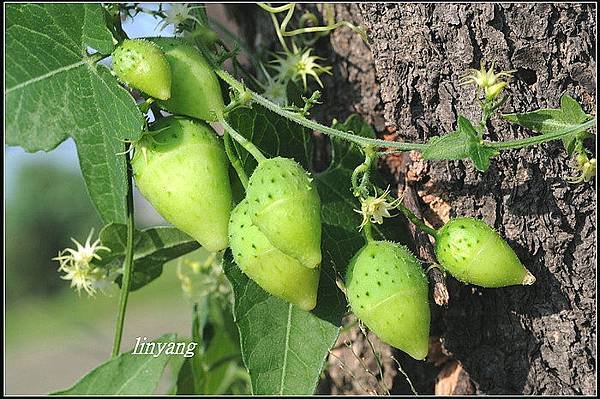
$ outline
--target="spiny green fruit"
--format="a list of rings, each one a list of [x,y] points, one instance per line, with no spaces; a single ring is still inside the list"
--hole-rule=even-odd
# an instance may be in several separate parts
[[[176,117],[169,117],[160,120],[152,125],[150,134],[145,135],[136,145],[136,149],[132,164],[136,184],[143,195],[167,221],[191,236],[207,249],[214,252],[225,249],[228,245],[228,225],[232,203],[232,197],[228,171],[228,161],[222,143],[210,126],[203,122]]]
[[[424,359],[428,353],[430,314],[428,299],[428,284],[419,262],[408,249],[396,243],[385,241],[372,241],[363,247],[351,260],[348,268],[346,283],[348,301],[355,315],[361,320],[383,341],[405,352],[417,360]]]
[[[288,158],[277,157],[261,161],[250,178],[247,191],[250,215],[252,221],[275,247],[284,253],[298,260],[305,266],[311,268],[319,266],[321,262],[321,234],[320,199],[317,190],[308,174],[298,163]]]
[[[230,245],[235,261],[243,272],[265,290],[271,294],[295,305],[304,310],[308,311],[314,308],[316,304],[320,268],[308,268],[304,266],[297,260],[283,253],[273,246],[257,226],[253,225],[249,213],[248,201],[244,200],[232,211],[229,228]]]
[[[222,117],[224,106],[221,89],[216,75],[210,65],[198,50],[182,40],[171,38],[154,38],[150,39],[163,50],[172,72],[171,97],[166,101],[159,101],[158,104],[170,113],[189,116],[207,121],[215,121]]]
[[[115,50],[112,55],[113,69],[118,78],[129,86],[140,90],[157,99],[166,100],[171,96],[172,75],[170,66],[164,54],[158,46],[149,41],[141,39],[134,39],[132,40],[124,40]]]
[[[437,258],[441,265],[456,278],[463,282],[484,287],[502,287],[512,285],[529,285],[535,283],[535,278],[521,263],[512,249],[498,233],[484,222],[473,218],[462,217],[451,220],[439,230],[436,239],[435,250]]]

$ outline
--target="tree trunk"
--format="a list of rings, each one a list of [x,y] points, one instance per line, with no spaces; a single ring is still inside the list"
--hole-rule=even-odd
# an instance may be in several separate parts
[[[595,182],[573,185],[564,182],[569,172],[569,159],[559,141],[525,149],[506,151],[494,158],[488,172],[477,172],[469,161],[425,162],[416,153],[388,158],[387,167],[400,190],[417,195],[415,203],[430,223],[437,228],[451,216],[472,216],[483,219],[502,233],[523,263],[537,278],[535,285],[487,289],[462,284],[448,277],[449,305],[442,307],[432,304],[432,343],[428,362],[416,362],[388,348],[382,352],[394,354],[419,393],[495,394],[595,394],[596,351]],[[383,135],[399,140],[422,141],[454,130],[458,113],[476,121],[479,117],[474,88],[457,84],[467,68],[479,68],[480,60],[495,61],[498,68],[518,70],[508,89],[511,97],[501,110],[521,112],[547,107],[558,108],[561,94],[567,92],[582,104],[586,112],[596,114],[595,6],[591,4],[362,4],[335,4],[335,16],[367,27],[370,45],[366,46],[356,34],[342,27],[320,42],[317,52],[333,66],[333,77],[326,80],[321,113],[312,115],[326,124],[358,111]],[[365,372],[361,364],[344,364],[346,373],[339,373],[339,358],[329,357],[331,366],[318,391],[325,393],[362,393],[379,390],[376,384],[367,389],[358,375]],[[274,38],[274,31],[263,11],[251,13],[246,5],[239,21],[247,38]],[[491,140],[505,140],[533,134],[497,119],[488,124]],[[392,394],[411,393],[405,379],[393,362],[383,362],[384,381],[393,380]],[[364,335],[350,333],[354,348],[365,347]],[[426,253],[422,247],[430,245],[415,234],[417,253]],[[322,6],[308,6],[312,10],[321,10]]]

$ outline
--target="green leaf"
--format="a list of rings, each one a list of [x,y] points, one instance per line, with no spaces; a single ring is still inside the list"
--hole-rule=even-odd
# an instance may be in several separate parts
[[[5,91],[6,111],[6,144],[22,146],[28,152],[52,150],[70,136],[74,138],[77,146],[81,168],[90,196],[105,223],[125,221],[126,172],[124,156],[116,154],[124,152],[123,139],[136,140],[141,136],[144,120],[133,99],[117,82],[106,67],[95,63],[99,58],[87,54],[88,46],[103,54],[109,54],[113,48],[113,39],[105,24],[101,4],[47,4],[9,4],[6,8],[6,87]]]
[[[167,346],[159,356],[148,354],[132,354],[133,350],[119,355],[94,369],[69,389],[52,393],[54,395],[149,395],[155,393],[164,370],[168,362],[175,357],[179,358],[182,356],[166,355]],[[176,340],[176,334],[167,334],[152,342],[167,344]]]
[[[134,263],[130,290],[134,291],[144,286],[161,275],[165,262],[175,259],[196,249],[200,246],[195,240],[179,230],[171,227],[159,227],[134,231]],[[110,253],[106,255],[102,252],[102,265],[115,265],[119,267],[123,262],[126,250],[127,228],[124,224],[109,224],[103,228],[100,234],[101,243],[111,249]]]
[[[551,133],[575,127],[593,118],[584,112],[580,104],[567,94],[565,94],[561,97],[559,109],[540,109],[532,112],[522,113],[502,114],[503,118],[511,122],[542,134]],[[563,144],[570,156],[574,149],[575,143],[577,139],[584,139],[592,135],[586,129],[581,129],[574,132],[563,138]]]
[[[344,295],[336,286],[336,278],[344,278],[347,265],[354,253],[364,245],[364,238],[358,230],[361,220],[360,215],[353,210],[361,205],[352,195],[350,177],[354,168],[363,161],[364,157],[358,147],[345,141],[332,139],[332,162],[324,172],[314,175],[322,206],[323,239],[322,246],[323,258],[317,304],[313,312],[306,312],[270,295],[245,276],[233,262],[229,253],[225,257],[224,270],[232,284],[235,296],[235,307],[234,312],[240,335],[243,360],[249,371],[254,394],[313,394],[329,350],[337,339],[342,316],[348,311]],[[310,134],[300,126],[291,123],[257,105],[253,105],[253,109],[236,110],[230,122],[233,127],[256,144],[265,154],[292,157],[310,170]],[[380,237],[406,242],[406,234],[401,219],[389,219],[381,226],[376,226],[375,233]],[[343,123],[335,123],[334,127],[368,137],[375,137],[373,129],[356,114]],[[251,171],[255,164],[251,157],[245,156],[246,167]]]
[[[337,339],[338,330],[336,326],[267,293],[251,280],[247,278],[233,262],[230,251],[227,251],[224,260],[224,271],[232,284],[235,295],[235,315],[240,334],[240,342],[243,359],[250,373],[253,394],[258,395],[308,395],[313,393],[318,382],[328,352]]]
[[[312,158],[310,150],[311,135],[305,134],[303,127],[277,115],[258,105],[253,105],[253,108],[239,108],[233,111],[228,117],[229,124],[245,137],[251,140],[267,157],[284,156],[294,159],[304,167],[310,169],[309,165]],[[251,174],[257,164],[250,154],[239,144],[235,143],[235,147],[247,173]]]
[[[490,147],[486,146],[469,120],[463,116],[459,116],[457,131],[441,136],[431,138],[422,154],[424,159],[431,160],[457,160],[470,158],[473,162],[475,167],[480,171],[485,171],[489,168],[490,158],[498,154],[498,150]]]
[[[433,160],[459,160],[468,158],[469,156],[470,136],[463,131],[459,130],[441,136],[437,136],[430,139],[426,148],[422,154],[424,159]]]

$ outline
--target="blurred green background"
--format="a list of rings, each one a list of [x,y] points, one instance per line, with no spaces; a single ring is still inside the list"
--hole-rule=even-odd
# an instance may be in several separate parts
[[[17,147],[4,147],[5,227],[5,394],[44,394],[69,387],[84,375],[110,357],[119,294],[116,288],[107,294],[90,298],[84,293],[79,296],[57,272],[58,262],[50,260],[62,249],[74,246],[71,237],[83,243],[93,227],[95,240],[102,224],[88,197],[79,166],[74,142],[69,139],[51,152],[30,154]],[[167,264],[161,277],[130,296],[122,344],[123,352],[132,349],[138,336],[154,338],[166,333],[176,333],[188,338],[191,334],[192,302],[183,292],[177,270],[179,259]],[[227,333],[215,336],[211,356],[227,355],[232,359],[216,370],[215,381],[207,384],[207,393],[248,393],[245,371],[241,366],[235,328],[227,328]],[[136,193],[136,223],[139,228],[166,224],[147,202]],[[155,29],[158,20],[141,13],[136,19],[135,26],[128,20],[123,26],[131,38],[159,34]],[[219,322],[231,325],[231,311],[221,304],[213,304],[213,311],[223,317]],[[220,19],[224,18],[222,5],[211,5],[209,12]],[[204,256],[195,252],[187,257],[196,260]],[[165,393],[171,382],[167,379],[161,389]],[[144,4],[148,8],[156,8],[156,4]],[[170,35],[166,28],[160,35]]]

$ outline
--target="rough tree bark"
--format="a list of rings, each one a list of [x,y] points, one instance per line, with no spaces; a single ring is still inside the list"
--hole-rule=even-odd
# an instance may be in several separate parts
[[[449,305],[442,308],[433,304],[432,339],[429,362],[415,362],[383,345],[375,344],[389,358],[393,353],[420,393],[549,394],[595,394],[596,350],[595,183],[569,185],[563,178],[569,174],[569,160],[560,143],[551,143],[526,149],[507,151],[493,159],[489,172],[478,173],[468,161],[426,162],[413,153],[389,158],[386,167],[400,190],[419,194],[416,202],[429,222],[437,227],[451,216],[472,216],[484,219],[506,238],[528,269],[538,278],[534,286],[485,289],[464,285],[448,277]],[[319,43],[318,51],[333,67],[333,78],[326,79],[322,112],[314,117],[328,124],[332,118],[342,119],[355,111],[363,115],[384,136],[398,140],[422,141],[454,130],[457,112],[474,119],[479,117],[473,88],[457,85],[466,68],[478,68],[480,60],[495,61],[498,68],[518,70],[510,87],[511,100],[502,108],[507,112],[558,106],[560,95],[566,91],[583,104],[585,112],[596,114],[596,41],[595,6],[591,4],[335,4],[335,16],[367,27],[370,43],[368,47],[351,31],[341,28]],[[342,336],[318,392],[327,393],[362,393],[379,390],[371,375],[364,378],[364,367],[357,361],[353,363],[343,342],[352,338],[354,349],[368,357],[364,337],[354,330]],[[248,39],[274,37],[270,21],[255,7],[246,6],[238,19]],[[504,140],[533,134],[496,119],[489,124],[490,140]],[[393,362],[384,362],[384,381],[393,381],[392,393],[410,393],[406,381]],[[427,243],[415,235],[417,250],[424,254]],[[347,364],[340,373],[339,360],[345,356]],[[313,11],[321,6],[307,5]]]

